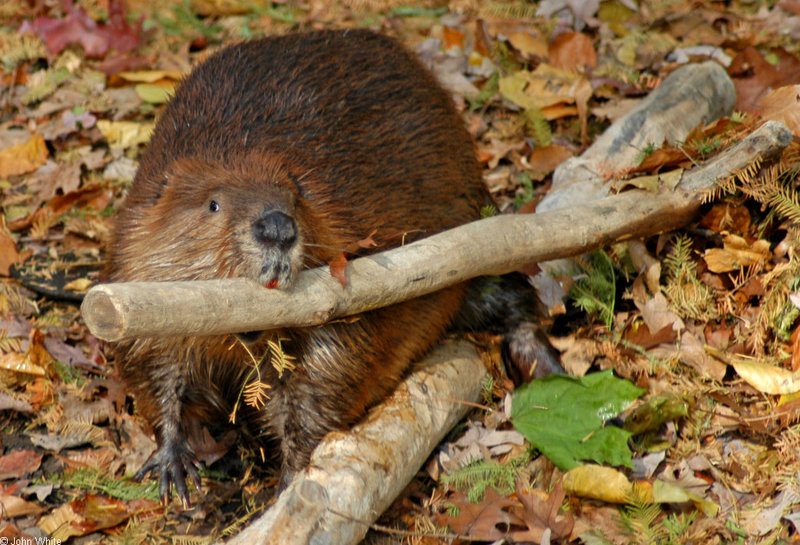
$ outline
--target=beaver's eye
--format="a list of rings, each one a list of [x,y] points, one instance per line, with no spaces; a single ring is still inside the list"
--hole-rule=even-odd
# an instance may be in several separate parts
[[[214,213],[219,211],[220,210],[220,206],[218,202],[214,200],[211,200],[208,207],[210,212]]]

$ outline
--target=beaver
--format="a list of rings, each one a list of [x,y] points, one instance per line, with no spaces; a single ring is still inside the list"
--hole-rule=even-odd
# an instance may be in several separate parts
[[[329,263],[367,238],[381,244],[357,252],[363,255],[405,243],[481,218],[481,209],[492,202],[484,185],[472,141],[450,97],[426,68],[394,40],[367,30],[327,30],[263,38],[230,46],[206,58],[180,85],[161,114],[113,230],[104,277],[106,281],[167,281],[249,277],[272,289],[290,289],[299,270]],[[460,284],[422,297],[317,327],[291,328],[256,335],[144,338],[117,343],[113,350],[140,412],[152,425],[159,448],[137,473],[136,478],[159,472],[159,492],[166,502],[172,486],[187,505],[186,475],[199,484],[186,429],[187,418],[212,423],[227,418],[253,371],[248,354],[262,354],[276,340],[296,365],[283,373],[262,360],[257,373],[270,387],[265,405],[242,418],[259,438],[279,440],[283,483],[307,464],[312,450],[326,433],[352,425],[394,388],[412,363],[440,339],[462,305],[467,284]]]

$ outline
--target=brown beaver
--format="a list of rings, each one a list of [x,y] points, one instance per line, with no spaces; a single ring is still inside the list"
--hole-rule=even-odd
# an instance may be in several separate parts
[[[295,34],[240,43],[210,56],[182,82],[161,116],[120,214],[108,250],[108,282],[252,277],[270,288],[289,289],[298,270],[328,262],[369,236],[383,243],[381,250],[480,218],[481,208],[491,202],[483,184],[472,141],[449,96],[421,64],[393,40],[362,29]],[[253,354],[265,353],[267,340],[281,338],[285,352],[296,359],[296,369],[281,376],[266,362],[259,371],[272,385],[266,406],[245,418],[258,434],[279,438],[284,479],[307,463],[312,449],[327,432],[351,425],[394,388],[411,363],[440,338],[458,309],[467,286],[459,285],[418,299],[363,314],[356,320],[315,327],[268,332],[249,346]],[[167,498],[172,483],[186,503],[185,473],[198,481],[183,423],[187,417],[215,421],[227,418],[249,370],[247,352],[232,336],[147,339],[118,343],[114,350],[139,410],[154,427],[159,448],[136,476],[159,471],[161,498]]]

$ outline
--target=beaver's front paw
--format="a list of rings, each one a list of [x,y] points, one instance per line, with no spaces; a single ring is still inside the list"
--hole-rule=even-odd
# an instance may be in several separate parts
[[[173,484],[185,508],[191,507],[186,482],[187,474],[198,489],[201,485],[199,475],[196,468],[197,461],[192,453],[185,440],[165,441],[151,456],[148,460],[136,473],[132,479],[140,481],[149,474],[159,474],[159,493],[161,500],[164,505],[169,503],[172,483]]]

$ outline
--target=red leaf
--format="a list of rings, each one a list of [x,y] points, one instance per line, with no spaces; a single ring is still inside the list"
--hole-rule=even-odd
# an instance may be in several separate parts
[[[37,470],[41,463],[42,455],[32,450],[15,450],[4,456],[0,457],[0,480],[13,478],[15,479],[31,473]]]
[[[344,253],[340,252],[337,257],[328,263],[330,270],[331,275],[338,280],[341,284],[343,288],[346,288],[346,281],[345,268],[347,264],[347,260]]]
[[[103,58],[112,46],[121,53],[130,51],[140,44],[142,19],[136,25],[130,25],[125,21],[124,10],[121,0],[109,0],[109,24],[100,25],[90,17],[83,8],[74,6],[72,0],[61,0],[67,15],[64,19],[40,17],[32,22],[27,21],[23,23],[19,30],[23,33],[32,31],[39,35],[45,43],[49,53],[55,55],[59,53],[70,43],[77,43],[83,46],[87,58]]]
[[[125,503],[119,500],[90,494],[86,494],[85,496],[72,501],[70,505],[74,513],[82,519],[79,523],[72,523],[85,534],[102,529],[116,526],[131,516]]]

